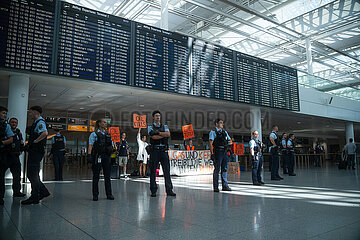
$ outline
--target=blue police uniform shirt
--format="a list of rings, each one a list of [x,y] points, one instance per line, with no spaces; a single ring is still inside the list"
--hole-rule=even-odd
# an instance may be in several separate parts
[[[38,121],[37,123],[35,129],[34,128],[35,133],[41,134],[43,132],[47,131],[45,120],[41,116],[35,120],[36,123],[36,121]],[[41,119],[45,121],[39,121],[38,120]]]
[[[293,144],[291,140],[290,139],[287,141],[287,145],[292,146],[293,146]],[[294,149],[292,148],[290,148],[290,151],[294,151]]]
[[[283,138],[282,141],[282,145],[285,145],[286,147],[286,139]]]
[[[14,135],[14,137],[17,129],[17,128],[14,130],[11,129]],[[24,140],[22,136],[21,140],[21,144],[24,144]],[[21,132],[20,131],[20,133],[21,133]]]
[[[255,148],[257,145],[256,141],[253,139],[251,139],[249,143],[250,147],[250,149],[253,148]]]
[[[55,138],[53,136],[52,140],[52,144],[56,143],[55,142]],[[65,136],[63,136],[64,142],[64,144],[66,144],[66,140]],[[56,133],[56,136],[60,136],[62,135],[58,133],[57,135]]]
[[[210,140],[214,141],[216,137],[216,133],[215,130],[211,130],[209,134],[209,140]],[[222,129],[220,129],[216,127],[216,131],[220,132],[221,133],[223,131],[225,131],[227,138],[226,136],[226,140],[230,140],[230,136],[228,134],[226,130]]]
[[[99,132],[104,135],[105,135],[105,129],[104,131],[100,131],[100,129],[99,129],[95,132],[93,132],[90,134],[89,139],[89,145],[95,145],[93,144],[97,141],[97,137],[96,132]]]
[[[6,139],[10,139],[9,138],[14,136],[14,134],[12,130],[11,129],[11,128],[9,124],[6,124],[5,135]]]
[[[149,126],[148,127],[148,134],[151,134],[149,133],[153,130],[153,126],[151,125]],[[167,125],[165,124],[164,123],[164,128],[165,132],[168,131],[169,131],[169,129]],[[153,125],[157,127],[160,127],[160,123],[158,124],[157,125],[154,121]],[[156,145],[159,146],[166,146],[163,144],[158,144],[160,145]]]

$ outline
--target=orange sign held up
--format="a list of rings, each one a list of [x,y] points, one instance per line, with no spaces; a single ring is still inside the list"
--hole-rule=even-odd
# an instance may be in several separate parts
[[[233,142],[234,146],[234,155],[244,155],[244,144],[234,143]]]
[[[109,132],[112,138],[113,142],[120,142],[120,134],[119,127],[109,127]]]
[[[136,128],[147,128],[146,117],[146,115],[143,115],[133,114],[133,127]]]
[[[183,132],[184,140],[196,137],[194,136],[194,132],[192,124],[183,126],[182,127]]]

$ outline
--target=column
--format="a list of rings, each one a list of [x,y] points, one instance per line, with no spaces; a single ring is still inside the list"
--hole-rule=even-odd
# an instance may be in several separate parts
[[[18,120],[18,126],[24,138],[26,138],[25,129],[26,131],[27,119],[28,100],[29,90],[29,82],[30,80],[29,75],[23,74],[11,74],[9,80],[9,85],[8,108],[8,118],[16,117]],[[22,168],[22,176],[23,178],[24,168],[23,170],[24,164],[24,153],[20,157]],[[10,177],[9,175],[9,171],[6,177]]]
[[[161,28],[165,30],[168,30],[168,6],[169,0],[161,0],[161,11],[160,28]]]
[[[261,111],[259,107],[251,107],[250,112],[250,119],[251,133],[255,130],[257,130],[259,134],[259,138],[263,143],[262,134],[261,117]],[[251,136],[252,138],[252,135]]]
[[[309,38],[305,40],[306,48],[306,52],[307,64],[308,74],[313,75],[312,57],[311,43]]]
[[[353,122],[346,122],[346,143],[348,143],[350,138],[354,139],[353,140],[353,142],[355,142],[354,135],[354,131]]]

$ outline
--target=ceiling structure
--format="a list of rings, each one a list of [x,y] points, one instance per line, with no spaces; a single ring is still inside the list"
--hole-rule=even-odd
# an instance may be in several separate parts
[[[203,39],[241,52],[285,65],[297,68],[299,72],[299,83],[307,87],[312,87],[325,92],[338,95],[360,101],[360,1],[355,0],[203,0],[168,0],[169,13],[168,30]],[[67,0],[67,1],[139,22],[159,27],[161,19],[161,0]],[[311,45],[313,68],[313,75],[308,75],[306,52],[306,42],[309,38]]]

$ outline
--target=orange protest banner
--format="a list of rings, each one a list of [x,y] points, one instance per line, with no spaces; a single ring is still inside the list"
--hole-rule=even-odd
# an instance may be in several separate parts
[[[244,155],[244,144],[234,143],[233,142],[234,146],[234,155]]]
[[[146,117],[146,115],[143,115],[133,114],[133,127],[136,128],[147,128]]]
[[[188,125],[182,126],[183,133],[184,139],[184,140],[196,137],[194,135],[193,127],[191,123],[190,125]]]
[[[119,127],[109,127],[109,132],[112,138],[113,142],[120,142],[120,134]]]
[[[70,131],[76,131],[87,132],[88,128],[87,126],[72,125],[68,125],[68,126],[67,130]]]

